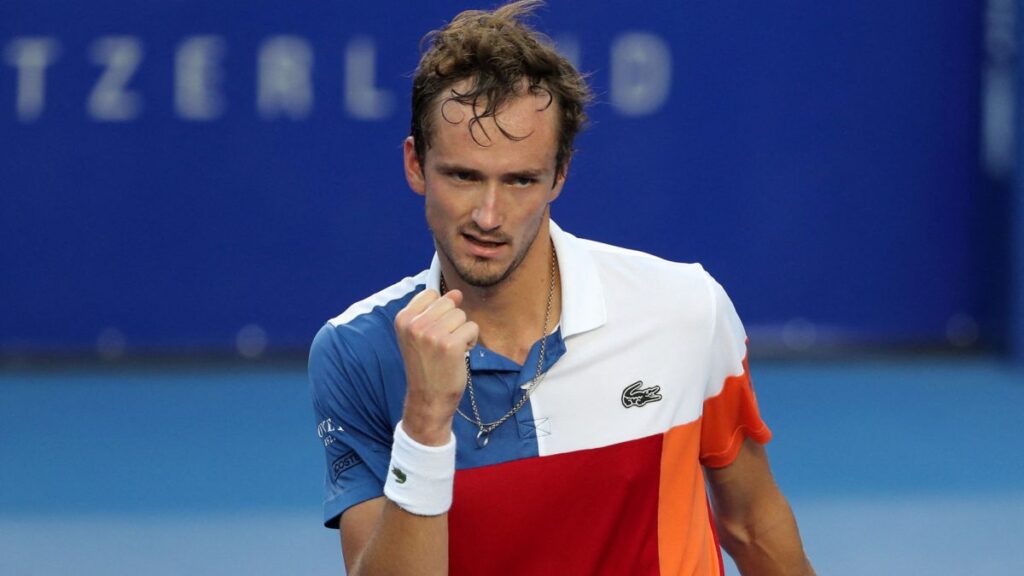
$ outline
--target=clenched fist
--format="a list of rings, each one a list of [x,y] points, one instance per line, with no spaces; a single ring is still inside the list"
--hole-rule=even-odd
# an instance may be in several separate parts
[[[403,429],[413,439],[422,444],[436,446],[445,445],[450,437],[452,421],[465,387],[467,377],[465,355],[477,342],[480,328],[459,308],[463,297],[460,291],[452,290],[441,296],[434,290],[428,289],[417,294],[397,316],[394,323],[406,373],[407,391],[403,415]]]

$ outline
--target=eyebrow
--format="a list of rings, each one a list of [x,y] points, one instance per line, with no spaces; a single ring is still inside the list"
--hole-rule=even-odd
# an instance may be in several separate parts
[[[461,172],[479,175],[479,171],[455,164],[439,163],[436,166],[436,170],[446,173]]]
[[[480,171],[455,164],[441,163],[437,163],[436,168],[439,172],[447,173],[460,172],[476,176],[483,176]],[[546,174],[546,170],[538,169],[525,169],[523,170],[517,170],[501,176],[508,178],[522,178],[539,179]]]
[[[539,179],[546,173],[542,170],[523,170],[521,171],[516,171],[508,174],[509,177],[516,178]]]

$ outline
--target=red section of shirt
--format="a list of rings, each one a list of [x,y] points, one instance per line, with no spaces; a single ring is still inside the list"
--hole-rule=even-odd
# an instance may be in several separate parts
[[[606,447],[551,456],[531,458],[456,472],[454,504],[449,514],[450,575],[496,574],[582,576],[612,575],[655,576],[659,574],[657,525],[662,434]]]

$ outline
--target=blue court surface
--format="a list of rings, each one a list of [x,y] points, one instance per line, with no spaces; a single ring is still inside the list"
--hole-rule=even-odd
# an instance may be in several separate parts
[[[271,368],[250,366],[62,369],[0,372],[0,575],[105,575],[342,574],[337,533],[322,528],[319,507],[323,466],[302,365]],[[1024,407],[1024,373],[985,359],[908,358],[904,359],[755,363],[754,376],[763,414],[776,434],[769,448],[778,481],[795,509],[808,551],[820,575],[1024,575],[1024,442],[1019,438]]]

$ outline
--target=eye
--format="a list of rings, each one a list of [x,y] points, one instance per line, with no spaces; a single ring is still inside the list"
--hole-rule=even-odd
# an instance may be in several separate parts
[[[529,177],[525,176],[518,176],[513,178],[511,182],[513,186],[523,188],[528,187],[537,182],[536,178]]]
[[[472,182],[475,178],[473,173],[468,171],[463,171],[453,170],[448,173],[449,178],[457,182]]]

